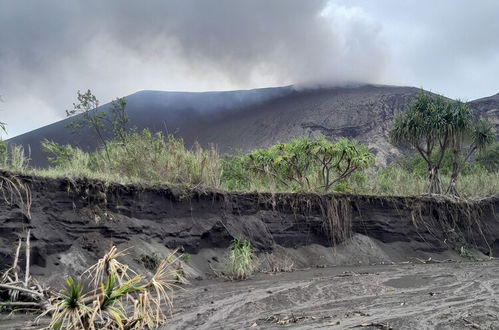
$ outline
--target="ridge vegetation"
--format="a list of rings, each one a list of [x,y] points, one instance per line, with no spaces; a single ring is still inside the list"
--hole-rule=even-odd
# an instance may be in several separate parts
[[[230,191],[313,192],[343,192],[376,195],[418,195],[426,193],[468,197],[482,197],[499,194],[499,162],[498,145],[492,126],[484,119],[474,117],[468,107],[460,101],[455,102],[423,91],[394,120],[390,135],[392,143],[415,149],[416,155],[407,154],[383,169],[376,166],[373,155],[367,147],[354,140],[342,139],[332,142],[322,136],[297,138],[265,149],[258,149],[246,154],[227,155],[223,156],[214,147],[202,148],[198,143],[191,148],[186,148],[182,139],[145,129],[141,131],[129,126],[125,98],[114,100],[110,117],[93,109],[99,102],[90,90],[84,93],[78,92],[78,100],[66,114],[71,117],[81,113],[67,127],[76,135],[81,127],[93,128],[96,140],[102,140],[101,147],[94,152],[87,152],[70,145],[62,145],[47,139],[41,142],[50,164],[49,169],[38,169],[29,167],[29,150],[24,150],[21,146],[0,144],[0,167],[15,172],[53,177],[86,177],[122,183],[163,184],[221,189]],[[112,127],[112,132],[104,132],[107,126]],[[112,125],[104,125],[103,121],[109,121]],[[102,136],[113,136],[105,141]]]

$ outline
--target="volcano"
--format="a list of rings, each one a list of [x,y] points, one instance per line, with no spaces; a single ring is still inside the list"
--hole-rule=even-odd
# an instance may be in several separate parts
[[[343,137],[355,139],[367,145],[376,156],[378,165],[384,165],[400,155],[400,150],[389,143],[387,137],[394,115],[404,110],[407,104],[416,96],[420,89],[412,87],[377,85],[357,85],[353,86],[307,89],[292,86],[234,91],[210,92],[185,92],[141,91],[127,96],[127,109],[130,119],[130,126],[139,129],[148,128],[153,131],[161,131],[183,138],[188,147],[198,141],[203,146],[214,145],[222,153],[246,152],[258,148],[265,147],[297,137],[304,136],[314,137],[321,134],[331,140]],[[47,160],[41,149],[40,142],[46,138],[62,144],[70,144],[91,152],[98,146],[98,142],[90,130],[82,131],[80,135],[72,134],[66,125],[73,119],[69,118],[12,138],[7,142],[22,145],[31,150],[32,165],[39,167],[47,167]],[[497,95],[469,102],[470,106],[477,115],[484,116],[499,129],[499,93]],[[97,111],[109,111],[110,103],[97,108]]]

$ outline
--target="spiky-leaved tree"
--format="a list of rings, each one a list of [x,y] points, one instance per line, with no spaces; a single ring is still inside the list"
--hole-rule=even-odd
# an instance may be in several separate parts
[[[458,101],[449,106],[449,110],[445,114],[445,120],[447,124],[447,129],[450,140],[450,147],[452,154],[453,161],[451,178],[449,186],[447,189],[446,193],[451,195],[458,196],[457,187],[457,180],[459,172],[461,160],[462,160],[462,149],[466,138],[470,136],[473,130],[473,117],[470,110],[465,103]]]
[[[465,104],[461,102],[456,103],[455,120],[457,121],[465,119],[469,122],[462,122],[462,129],[453,135],[452,145],[453,159],[451,178],[447,193],[455,196],[459,196],[457,188],[457,182],[461,166],[462,163],[466,162],[477,152],[482,152],[495,141],[495,133],[491,124],[485,118],[479,118],[476,122],[467,117],[471,117],[471,112]]]
[[[445,153],[450,147],[453,135],[458,133],[461,128],[455,125],[452,119],[455,108],[453,104],[449,101],[440,96],[421,91],[415,100],[408,105],[405,111],[394,118],[393,126],[390,132],[390,138],[392,142],[397,144],[404,143],[408,143],[415,148],[427,164],[429,185],[428,188],[428,193],[433,194],[438,194],[442,193],[442,188],[439,173]]]

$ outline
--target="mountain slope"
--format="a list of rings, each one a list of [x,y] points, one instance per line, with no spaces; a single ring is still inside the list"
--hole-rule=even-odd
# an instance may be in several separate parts
[[[468,104],[474,111],[478,115],[482,116],[495,126],[497,134],[499,134],[499,93],[492,96],[479,99],[469,102]]]
[[[399,150],[391,145],[386,138],[394,115],[402,111],[408,102],[418,93],[419,89],[410,87],[362,85],[363,86],[314,89],[296,89],[290,86],[242,91],[196,93],[145,91],[136,93],[127,97],[128,102],[127,109],[133,126],[174,133],[184,139],[187,145],[192,145],[196,140],[205,146],[213,143],[222,152],[248,151],[260,147],[267,147],[278,142],[283,142],[295,137],[322,134],[331,139],[342,137],[354,138],[368,145],[375,154],[380,166],[399,154]],[[65,127],[71,118],[10,139],[9,142],[30,146],[32,152],[31,156],[36,166],[46,166],[46,160],[39,146],[41,139],[47,138],[60,143],[70,143],[86,150],[93,150],[98,144],[91,132],[85,132],[81,135],[71,135]],[[485,116],[497,125],[499,124],[499,96],[469,102],[477,113]],[[107,109],[108,105],[103,105],[101,109]]]

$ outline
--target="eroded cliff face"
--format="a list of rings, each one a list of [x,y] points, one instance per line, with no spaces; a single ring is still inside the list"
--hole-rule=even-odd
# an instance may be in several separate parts
[[[128,249],[130,260],[135,260],[143,253],[148,254],[166,249],[178,248],[193,255],[202,255],[206,250],[226,249],[234,237],[248,238],[259,252],[270,252],[277,249],[299,250],[306,254],[303,249],[310,246],[337,247],[347,244],[364,244],[364,238],[383,251],[385,260],[398,261],[457,250],[462,246],[475,248],[485,254],[499,255],[499,198],[493,198],[474,203],[461,203],[433,197],[383,197],[342,195],[235,193],[177,190],[166,187],[144,187],[103,183],[96,181],[24,177],[20,179],[29,186],[32,194],[31,220],[19,203],[8,203],[2,200],[0,207],[0,264],[3,268],[11,263],[17,241],[27,228],[31,230],[33,273],[37,276],[51,278],[80,272],[99,258],[113,245]],[[358,246],[346,251],[343,260],[348,264],[348,255],[363,247]]]

